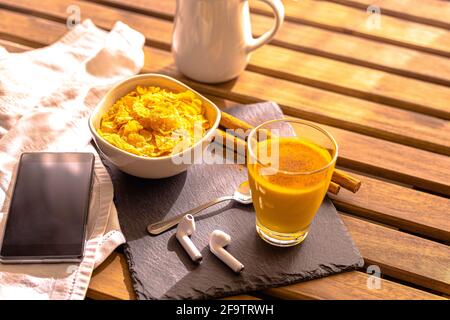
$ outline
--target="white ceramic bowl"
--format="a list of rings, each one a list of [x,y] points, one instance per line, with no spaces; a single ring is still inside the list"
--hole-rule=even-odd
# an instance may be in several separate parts
[[[95,142],[102,154],[121,170],[127,173],[138,177],[147,178],[163,178],[173,176],[186,170],[193,161],[199,157],[212,139],[220,121],[220,111],[216,105],[189,87],[179,81],[167,76],[158,74],[143,74],[128,78],[110,89],[92,112],[89,119],[89,127]],[[157,86],[172,91],[177,92],[189,90],[195,93],[202,102],[205,109],[205,115],[210,124],[210,128],[205,134],[202,139],[192,146],[179,154],[153,158],[140,156],[122,150],[112,145],[105,140],[96,132],[99,127],[102,115],[119,99],[135,89],[137,85],[146,86]],[[180,163],[181,156],[184,159],[192,159],[192,161]]]

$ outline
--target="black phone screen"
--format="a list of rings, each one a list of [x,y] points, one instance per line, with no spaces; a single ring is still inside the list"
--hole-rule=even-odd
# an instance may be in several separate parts
[[[92,153],[23,153],[19,163],[16,181],[7,218],[0,255],[5,259],[33,257],[81,257],[83,253],[93,171],[94,157]]]

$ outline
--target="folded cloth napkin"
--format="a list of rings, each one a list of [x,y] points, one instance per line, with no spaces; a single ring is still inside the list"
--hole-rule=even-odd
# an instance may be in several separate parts
[[[22,152],[39,151],[88,151],[97,154],[90,144],[91,139],[87,120],[90,113],[107,89],[123,78],[138,73],[143,66],[144,58],[143,50],[144,38],[141,34],[118,21],[109,33],[97,28],[89,19],[77,26],[56,43],[47,47],[22,53],[9,53],[0,46],[0,234],[3,234],[17,162]],[[117,212],[113,203],[113,190],[110,178],[98,156],[96,155],[94,183],[88,222],[87,242],[83,261],[79,264],[0,265],[0,299],[84,299],[92,272],[117,246],[125,242],[118,221]]]

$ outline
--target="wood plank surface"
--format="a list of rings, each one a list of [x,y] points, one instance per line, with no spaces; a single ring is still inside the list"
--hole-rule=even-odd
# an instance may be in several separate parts
[[[371,265],[378,265],[382,273],[396,278],[447,294],[450,294],[450,251],[447,245],[438,243],[382,226],[349,216],[341,215],[343,222],[347,227],[350,234],[364,258],[366,264]]]
[[[295,81],[328,90],[366,99],[372,101],[388,104],[450,119],[450,106],[448,102],[450,95],[450,89],[442,86],[436,86],[420,81],[408,79],[380,71],[336,61],[332,59],[323,58],[308,54],[266,45],[253,53],[249,69],[263,73]],[[173,15],[175,8],[175,0],[163,2],[156,0],[151,1],[145,0],[145,5],[153,12],[167,14],[168,2],[172,4],[170,8]],[[290,31],[290,37],[284,40],[288,43],[298,43],[297,24],[285,26],[283,29]],[[257,33],[262,33],[273,23],[270,19],[256,15],[253,20],[263,19],[258,24]],[[128,5],[132,8],[139,2],[143,7],[144,3],[135,0],[122,0],[121,5]],[[444,65],[450,69],[450,63],[448,59]],[[431,91],[433,95],[432,102],[429,98]],[[358,51],[353,50],[353,55],[357,55]],[[367,48],[360,49],[366,52]]]
[[[249,69],[288,79],[329,90],[354,96],[377,102],[400,106],[414,110],[437,115],[447,118],[450,107],[447,102],[450,95],[450,89],[438,86],[434,87],[428,83],[412,81],[383,72],[376,71],[366,68],[361,68],[345,63],[340,63],[332,59],[322,59],[312,55],[285,50],[271,46],[265,46],[253,53]],[[301,44],[305,45],[297,29],[298,24],[287,23],[277,36],[276,40],[282,39],[288,46],[298,43],[301,38]],[[267,26],[273,22],[269,18],[256,15],[253,20],[256,24],[256,33],[260,34],[267,30]],[[168,14],[167,9],[167,1],[162,4],[159,0],[145,1],[152,12]],[[434,94],[434,102],[439,101],[435,94],[442,92],[441,106],[445,110],[424,110],[431,107],[428,90]],[[369,48],[364,46],[359,50],[349,45],[350,41],[346,41],[345,48],[351,49],[352,56],[358,56],[359,52],[367,53]],[[321,47],[323,43],[327,43],[323,37],[315,37],[313,47]],[[446,59],[441,59],[440,65],[444,66],[443,70],[450,68],[450,62]],[[136,4],[136,0],[124,0],[120,2],[134,7]],[[389,51],[388,61],[399,61],[392,56]],[[383,57],[383,52],[376,50],[376,57]],[[174,0],[171,5],[170,10],[174,10],[175,4]],[[435,65],[432,69],[438,72]],[[420,99],[417,94],[422,95]],[[334,43],[332,48],[336,48]]]
[[[450,15],[450,4],[444,0],[398,0],[394,1],[390,0],[328,0],[341,4],[346,5],[365,10],[372,5],[378,6],[381,10],[382,14],[386,14],[392,16],[421,23],[443,28],[450,29],[450,23],[449,19]]]
[[[447,58],[388,44],[331,31],[302,24],[286,21],[271,43],[300,51],[377,69],[401,75],[445,85],[450,85],[450,65]],[[166,1],[150,0],[94,0],[97,2],[139,12],[143,14],[158,16],[172,20],[175,12],[175,0]],[[272,24],[274,19],[263,15],[252,14],[252,29],[255,35],[259,35],[267,30],[267,26]]]
[[[303,0],[299,1],[285,0],[284,3],[286,15],[286,20],[337,32],[344,33],[396,45],[445,56],[450,56],[450,38],[448,30],[436,27],[421,24],[383,15],[380,28],[370,29],[365,25],[369,14],[364,10],[348,7],[335,3],[313,0]],[[272,10],[265,4],[254,0],[251,5],[252,12],[272,16]],[[161,1],[159,6],[162,10],[159,15],[163,17],[168,17],[168,12],[175,12],[175,1]],[[133,7],[136,11],[145,12],[153,10],[147,0],[135,0]],[[124,8],[124,0],[96,0],[96,2],[111,4]],[[435,16],[440,15],[444,21],[447,16],[440,11],[428,9],[428,13]],[[448,10],[448,4],[443,1],[444,10]],[[125,0],[129,6],[129,0]]]
[[[450,85],[450,64],[447,58],[367,39],[352,36],[306,25],[285,21],[282,27],[270,43],[303,52],[321,56],[368,67],[439,84]],[[156,0],[95,0],[94,2],[110,5],[127,10],[134,11],[149,15],[157,16],[172,20],[175,12],[175,0],[160,1]],[[256,36],[262,34],[273,22],[273,18],[257,14],[252,14],[252,30]]]
[[[394,106],[443,118],[450,119],[450,106],[448,102],[450,95],[450,88],[390,74],[386,72],[371,69],[333,60],[274,46],[267,45],[253,53],[249,70],[285,79],[339,93],[360,98],[366,100]],[[432,94],[433,99],[429,99]]]
[[[367,286],[367,282],[370,275],[362,272],[353,271],[324,278],[291,285],[285,287],[270,289],[265,291],[266,294],[279,298],[288,299],[366,299],[370,300],[375,299],[416,299],[420,300],[427,299],[444,299],[442,297],[419,290],[380,278],[381,287],[378,289],[371,289]],[[124,256],[119,253],[113,253],[101,266],[95,270],[90,285],[88,292],[88,297],[95,299],[135,299],[127,266]],[[234,298],[250,300],[256,298],[252,296],[235,296]]]
[[[450,16],[450,6],[446,0],[394,0],[396,1],[388,0],[325,0],[332,2],[357,8],[366,11],[369,6],[374,5],[380,7],[381,13],[400,18],[417,22],[424,24],[428,24],[443,28],[450,29],[450,24],[447,17]],[[102,3],[123,8],[127,6],[132,5],[129,0],[89,0],[89,1]],[[291,8],[298,4],[299,0],[283,0],[288,18],[295,19],[295,11]],[[147,0],[135,0],[133,7],[136,11],[145,12],[152,9],[150,4],[152,0],[148,1],[149,5],[145,6]],[[175,6],[172,1],[161,1],[160,7],[165,10],[161,14],[162,18],[171,15],[166,12],[174,12]],[[262,6],[259,7],[266,13]],[[252,7],[254,2],[250,3]]]
[[[376,179],[352,173],[351,174],[362,181],[361,187],[357,194],[349,192],[340,192],[338,196],[330,195],[336,207],[340,210],[347,212],[386,224],[410,232],[423,235],[446,242],[450,242],[450,221],[449,217],[450,209],[450,200],[445,198],[414,190]]]
[[[448,101],[450,94],[450,89],[442,86],[436,86],[420,81],[408,79],[380,71],[336,61],[332,59],[317,57],[317,56],[271,46],[265,46],[253,53],[249,69],[295,81],[328,90],[366,99],[371,101],[383,103],[450,119],[450,108]],[[160,6],[162,12],[166,14],[167,2],[145,0],[145,4],[155,12],[159,12]],[[298,43],[299,35],[295,34],[296,26],[284,26],[292,32],[291,37],[288,42]],[[125,0],[120,3],[130,5],[132,9],[137,1],[134,0]],[[266,18],[260,25],[265,29],[273,22]],[[167,1],[173,3],[170,9],[174,11],[175,1]],[[433,93],[433,100],[429,99],[430,94],[428,92]],[[450,61],[445,64],[450,68]],[[358,53],[354,51],[354,55]]]
[[[118,299],[125,300],[136,299],[133,289],[130,274],[124,254],[119,254],[114,252],[98,267],[94,271],[89,286],[87,297],[94,299],[104,300],[107,299]]]
[[[340,164],[344,166],[429,190],[446,195],[450,195],[450,158],[429,152],[381,140],[339,129],[333,128],[333,133],[341,144],[341,153]],[[307,105],[303,100],[307,90],[311,89],[300,84],[280,79],[275,79],[253,72],[244,72],[237,80],[220,85],[209,85],[197,83],[187,79],[178,73],[169,52],[153,48],[145,47],[146,59],[144,72],[161,72],[181,79],[196,89],[206,93],[244,103],[250,103],[265,100],[277,101],[282,107],[285,113],[315,121],[322,120],[315,117],[305,117],[308,113],[303,110],[318,110],[320,106],[315,107]],[[0,32],[22,32],[21,25],[18,21],[21,15],[12,13],[4,16],[12,20],[2,19],[4,23],[0,23]],[[28,23],[33,25],[33,34],[28,35],[33,39],[37,39],[41,33],[38,29],[38,22],[42,19],[22,17],[33,21],[24,23],[26,28]],[[59,24],[59,30],[53,34],[53,41],[58,38],[65,32],[65,26]],[[42,29],[47,31],[44,41],[48,39],[58,24],[54,23],[52,28]],[[318,92],[310,97],[313,102],[327,97]],[[16,21],[13,29],[11,27],[10,21]],[[320,108],[325,117],[328,111]],[[433,134],[441,132],[434,127]],[[295,106],[302,106],[302,110],[291,107]],[[410,118],[409,123],[408,132],[411,125]],[[317,121],[324,123],[330,123],[327,121]],[[358,122],[355,118],[352,123]]]
[[[330,2],[314,0],[308,0],[294,1],[288,0],[283,2],[285,6],[286,16],[287,20],[319,27],[322,28],[388,43],[415,49],[448,57],[450,56],[450,38],[448,30],[392,17],[387,15],[382,15],[381,20],[380,28],[371,28],[366,24],[369,14],[364,10],[353,8]],[[259,2],[254,2],[253,6],[253,11],[262,14],[271,15],[272,13],[269,7]]]
[[[11,41],[0,39],[0,46],[1,46],[6,49],[9,53],[18,53],[29,50],[31,48]]]
[[[370,275],[363,272],[353,271],[323,278],[291,285],[285,287],[269,289],[264,292],[267,294],[272,295],[282,299],[335,300],[362,300],[426,300],[440,300],[445,298],[390,281],[380,278],[380,288],[369,288],[367,284],[371,282]]]
[[[363,98],[369,100],[403,107],[448,118],[450,89],[445,87],[435,86],[419,81],[409,80],[386,73],[339,62],[333,60],[271,46],[265,46],[253,53],[249,69],[280,77],[315,86],[332,91]],[[175,1],[145,0],[145,4],[152,12],[169,15],[172,19],[175,9]],[[298,43],[301,35],[297,33],[297,24],[288,23],[280,32],[285,43]],[[261,35],[273,22],[268,18],[260,16],[254,16],[253,23],[256,19],[256,33]],[[434,102],[437,103],[439,99],[435,94],[442,92],[442,99],[440,104],[443,110],[428,110]],[[121,5],[125,4],[133,8],[138,4],[144,5],[143,0],[122,0]],[[355,57],[360,51],[367,52],[367,48],[362,46],[361,50],[355,51],[353,47],[352,53]],[[327,42],[320,38],[315,38],[314,47],[322,46],[316,41]],[[450,69],[450,61],[443,59],[442,64]],[[429,99],[428,90],[434,94],[433,102]],[[289,36],[282,30],[289,30]],[[348,40],[345,47],[349,48]],[[389,56],[390,61],[396,60]],[[377,57],[381,53],[377,51]]]
[[[417,79],[449,86],[449,65],[448,58],[415,50],[371,40],[291,22],[286,21],[271,43],[275,45],[299,51],[367,67]],[[252,14],[252,28],[255,36],[262,34],[272,22],[273,18],[261,15]]]
[[[298,92],[294,100],[289,99],[289,92],[271,92],[274,96],[266,98],[283,103],[286,113],[307,119],[382,138],[449,155],[450,151],[450,141],[447,137],[450,133],[450,123],[441,119],[404,111],[382,105],[329,92],[290,82],[289,83],[294,92]],[[107,15],[107,10],[101,10],[97,7],[85,8],[83,12],[87,10],[97,12],[102,12],[102,16],[98,21],[94,17],[94,22],[98,22],[105,27],[112,27],[116,17],[125,15],[125,13],[116,14],[117,12]],[[62,19],[66,14],[64,10],[65,6],[61,6],[61,9],[51,9]],[[258,74],[259,82],[275,81],[275,79]],[[139,29],[152,30],[151,25],[139,25]],[[140,20],[149,22],[143,18],[139,19],[132,15],[131,22]],[[46,1],[42,2],[41,10],[48,9],[45,5]],[[21,34],[19,30],[11,30],[16,34]],[[27,5],[27,1],[21,2],[21,6]],[[414,123],[414,130],[411,130],[411,123]],[[39,37],[39,32],[36,36],[31,38],[35,39]],[[1,3],[12,0],[2,0]],[[13,19],[20,19],[16,15]],[[279,83],[284,86],[284,81]],[[108,15],[110,17],[106,23]]]

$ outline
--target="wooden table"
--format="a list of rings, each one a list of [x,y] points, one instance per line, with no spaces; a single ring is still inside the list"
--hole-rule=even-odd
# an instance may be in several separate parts
[[[146,39],[144,72],[158,72],[176,77],[213,99],[222,109],[237,103],[251,103],[264,100],[277,101],[287,115],[318,122],[334,133],[340,145],[339,167],[356,175],[364,182],[357,195],[344,190],[333,198],[345,224],[365,259],[367,265],[360,270],[238,297],[249,299],[264,296],[293,299],[444,299],[450,296],[450,115],[450,3],[442,0],[406,0],[402,1],[376,0],[285,1],[286,22],[274,40],[254,53],[247,69],[237,80],[219,85],[200,84],[187,79],[178,73],[170,53],[172,23],[176,0],[99,0],[95,1],[53,0],[0,0],[0,44],[12,51],[22,51],[47,45],[57,40],[66,32],[67,9],[69,5],[79,6],[83,20],[88,17],[101,28],[110,29],[118,19],[145,34]],[[122,253],[115,253],[95,271],[88,294],[90,298],[123,299],[134,298],[128,270]],[[259,35],[271,25],[270,11],[264,4],[253,1],[251,5],[254,32]],[[367,29],[367,7],[371,4],[381,5],[381,28]],[[381,288],[375,289],[367,285],[371,275],[366,272],[369,265],[377,265],[382,272]]]

